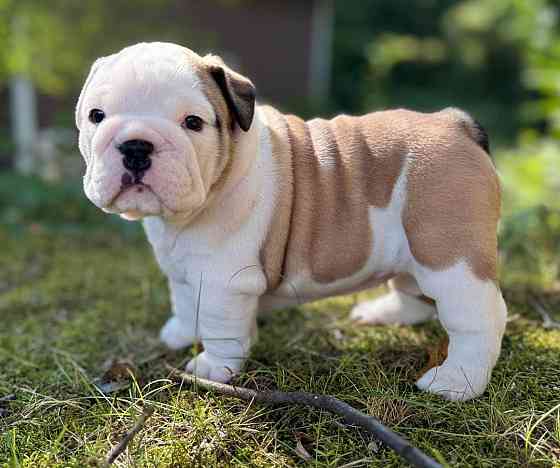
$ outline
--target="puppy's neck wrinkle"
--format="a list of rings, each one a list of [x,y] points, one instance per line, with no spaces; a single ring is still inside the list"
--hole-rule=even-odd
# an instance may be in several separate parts
[[[229,152],[228,160],[224,168],[211,186],[209,191],[210,193],[208,207],[213,204],[219,204],[228,199],[239,189],[243,182],[247,181],[248,177],[256,162],[258,151],[252,152],[250,159],[249,157],[250,164],[246,164],[235,177],[236,181],[231,185],[232,182],[229,177],[235,172],[234,162],[236,158],[236,149],[234,145],[231,145]]]
[[[267,106],[261,109],[266,118],[268,132],[271,146],[270,153],[274,167],[273,172],[268,177],[276,178],[277,194],[268,230],[259,255],[267,281],[267,286],[269,291],[275,290],[285,277],[286,257],[288,250],[289,234],[292,228],[292,217],[294,201],[294,179],[295,181],[293,158],[294,150],[287,117],[271,107]]]

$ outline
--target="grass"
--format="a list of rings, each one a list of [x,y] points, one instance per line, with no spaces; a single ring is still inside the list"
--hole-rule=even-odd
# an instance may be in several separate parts
[[[146,403],[152,405],[156,412],[119,460],[115,466],[356,466],[402,467],[401,459],[356,428],[346,427],[330,414],[299,408],[271,409],[176,386],[169,380],[163,365],[183,366],[194,351],[173,353],[165,350],[157,341],[158,332],[168,316],[169,300],[165,282],[137,225],[120,223],[83,203],[79,190],[57,190],[5,176],[0,178],[0,200],[7,200],[7,186],[27,193],[26,184],[31,184],[36,193],[15,211],[11,200],[0,207],[0,395],[16,394],[16,401],[0,404],[0,466],[65,467],[97,466],[112,447],[134,423]],[[414,380],[445,335],[437,322],[413,327],[356,327],[347,320],[348,309],[364,294],[330,299],[260,318],[260,339],[245,370],[235,381],[250,387],[330,393],[373,415],[409,439],[420,448],[450,466],[560,466],[560,330],[543,330],[537,315],[527,306],[523,291],[506,290],[512,320],[507,329],[502,354],[486,395],[472,402],[452,403],[415,390]],[[106,363],[116,358],[131,360],[138,370],[128,387],[107,396],[97,390],[92,382],[104,373]],[[552,311],[560,309],[560,294],[546,296]],[[295,449],[299,439],[312,458],[305,462]]]

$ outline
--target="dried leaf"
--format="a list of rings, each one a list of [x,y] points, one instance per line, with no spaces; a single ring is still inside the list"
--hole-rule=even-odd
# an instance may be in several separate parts
[[[93,384],[104,394],[109,394],[118,392],[129,387],[133,376],[137,379],[138,373],[134,365],[131,360],[127,359],[114,358],[108,361],[105,365],[106,370],[102,377],[94,380]]]
[[[424,367],[417,373],[417,378],[419,378],[425,374],[429,370],[435,367],[440,366],[447,357],[449,341],[447,335],[444,339],[439,342],[437,346],[428,349],[428,361]]]
[[[306,461],[312,460],[312,456],[304,446],[304,442],[308,443],[312,441],[312,438],[308,435],[302,432],[295,432],[294,435],[296,436],[297,442],[295,451],[298,456]]]
[[[308,461],[312,459],[312,457],[308,451],[305,448],[300,440],[297,441],[295,452],[301,458],[306,461]]]

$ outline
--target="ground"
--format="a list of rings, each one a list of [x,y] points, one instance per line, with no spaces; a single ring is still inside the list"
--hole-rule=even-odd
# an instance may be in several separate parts
[[[169,353],[157,341],[158,332],[168,316],[169,304],[166,284],[137,225],[118,221],[81,202],[80,191],[56,189],[0,176],[0,397],[15,394],[15,400],[0,403],[0,465],[34,467],[97,466],[149,403],[156,411],[126,452],[117,461],[115,466],[289,466],[293,465],[403,467],[402,459],[355,427],[347,427],[331,414],[296,407],[268,408],[172,384],[165,363],[181,368],[196,350]],[[538,315],[528,305],[524,291],[504,288],[511,312],[503,350],[488,391],[479,399],[464,403],[449,402],[417,390],[413,382],[446,335],[436,322],[414,327],[356,327],[346,318],[358,295],[335,298],[260,318],[260,339],[244,372],[235,382],[254,388],[310,391],[334,395],[378,418],[427,453],[449,466],[560,466],[560,330],[545,330]],[[93,385],[112,359],[127,359],[136,367],[135,380],[120,390],[104,395]],[[545,296],[552,310],[560,308],[560,296]]]

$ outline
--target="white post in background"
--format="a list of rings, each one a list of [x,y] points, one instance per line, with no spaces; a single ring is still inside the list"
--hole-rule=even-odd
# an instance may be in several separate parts
[[[34,149],[38,131],[37,112],[36,91],[29,75],[29,69],[31,65],[31,59],[29,55],[29,21],[24,15],[14,15],[11,25],[11,47],[21,54],[20,63],[10,83],[10,108],[13,139],[16,147],[15,160],[15,169],[24,174],[29,174],[33,172],[35,164]]]
[[[23,75],[19,75],[12,78],[10,86],[11,121],[13,138],[16,150],[15,157],[15,167],[18,172],[25,174],[29,174],[33,172],[35,168],[35,161],[34,148],[37,136],[37,128],[38,130],[36,107],[36,95],[34,86],[30,79]]]
[[[315,102],[323,102],[328,96],[332,70],[332,55],[334,19],[334,0],[313,0],[313,8],[311,30],[311,45],[309,79],[309,94]]]

